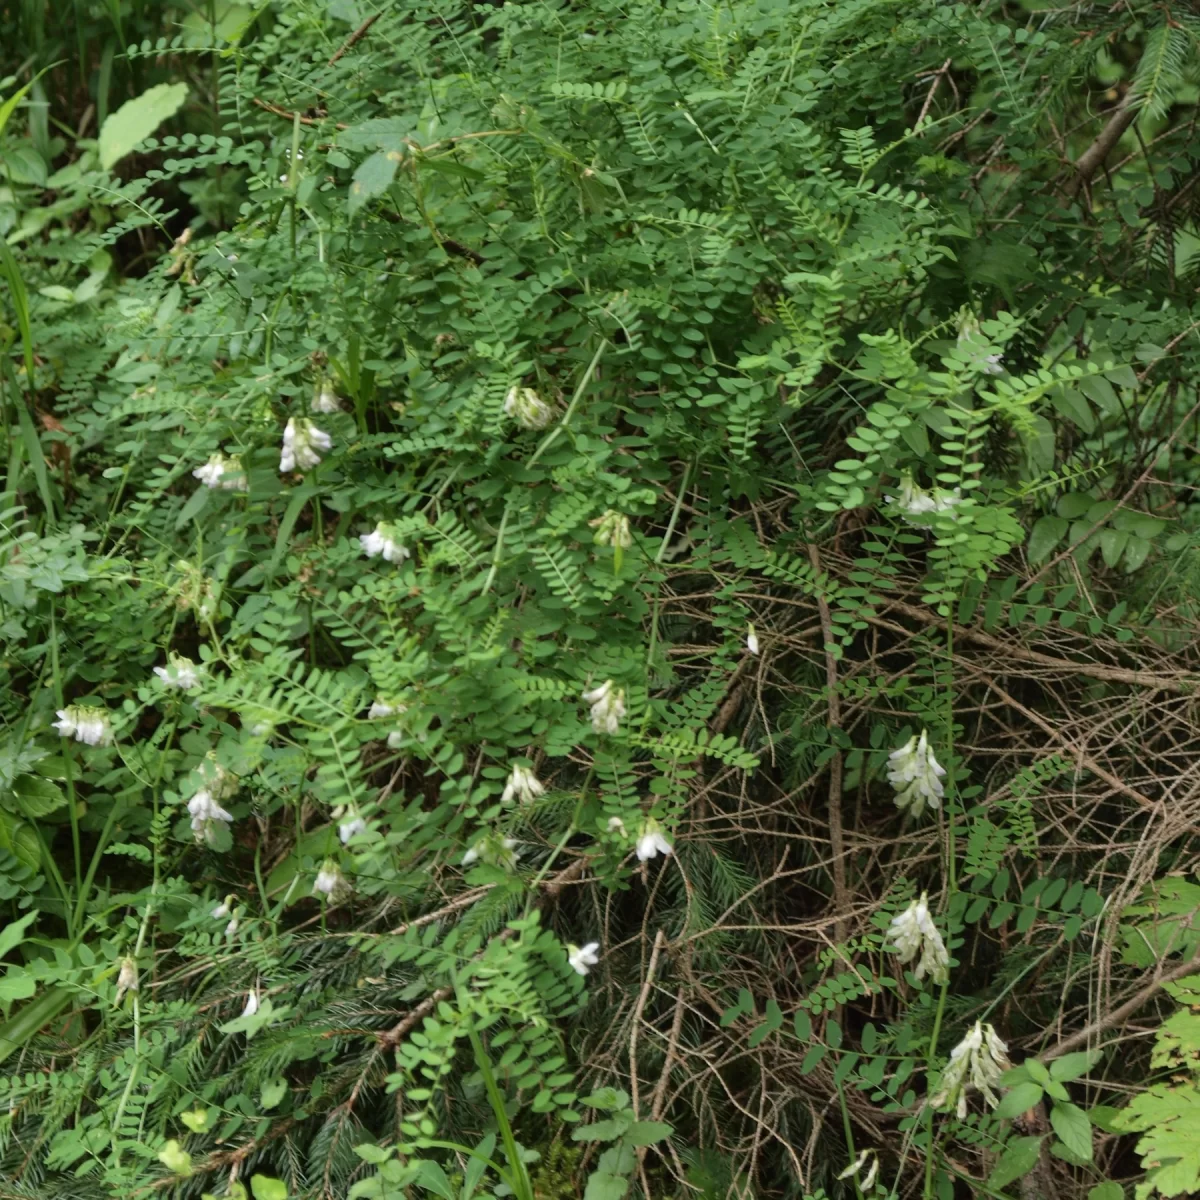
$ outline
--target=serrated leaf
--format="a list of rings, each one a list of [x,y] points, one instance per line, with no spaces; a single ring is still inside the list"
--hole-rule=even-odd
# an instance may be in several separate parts
[[[167,84],[157,84],[123,105],[106,119],[99,135],[99,153],[101,164],[106,170],[135,149],[141,142],[153,134],[158,127],[181,108],[189,93],[185,83]]]
[[[1082,1051],[1065,1055],[1051,1062],[1049,1067],[1050,1077],[1054,1080],[1060,1082],[1068,1082],[1084,1076],[1102,1056],[1098,1051]]]
[[[67,798],[62,789],[53,781],[32,775],[20,775],[13,782],[13,794],[15,806],[24,816],[32,820],[43,818],[66,804]]]
[[[1091,1162],[1093,1151],[1091,1125],[1085,1112],[1072,1103],[1055,1103],[1050,1115],[1051,1126],[1069,1152],[1085,1162]]]
[[[1026,1112],[1041,1100],[1043,1093],[1042,1087],[1032,1082],[1017,1084],[1005,1093],[995,1111],[997,1117],[1012,1119]]]
[[[673,1131],[673,1127],[663,1122],[651,1121],[636,1121],[629,1126],[624,1135],[624,1139],[629,1145],[637,1147],[653,1145],[670,1137]]]

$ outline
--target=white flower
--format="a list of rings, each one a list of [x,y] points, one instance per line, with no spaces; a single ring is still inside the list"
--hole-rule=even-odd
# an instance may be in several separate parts
[[[638,860],[644,862],[654,858],[660,853],[664,855],[670,855],[673,851],[672,843],[663,834],[657,822],[651,818],[644,823],[638,837],[636,845],[636,853]]]
[[[911,473],[903,472],[898,496],[885,495],[885,500],[897,506],[905,522],[917,528],[932,529],[932,523],[925,518],[930,514],[941,514],[950,512],[963,500],[961,488],[956,488],[951,492],[938,487],[929,493],[914,483]]]
[[[342,407],[340,399],[334,389],[332,382],[328,379],[323,379],[316,394],[310,403],[310,411],[319,414],[328,414],[341,411]]]
[[[920,817],[927,806],[935,809],[940,808],[944,790],[941,779],[947,772],[937,761],[928,743],[927,732],[923,730],[919,737],[913,736],[901,747],[889,754],[888,781],[896,791],[895,804],[902,809],[910,808],[914,817]]]
[[[601,516],[588,523],[597,530],[592,538],[595,545],[610,545],[616,548],[627,548],[632,545],[632,537],[628,517],[614,510],[608,510]]]
[[[239,916],[235,914],[228,922],[224,930],[226,937],[232,939],[236,934],[240,924],[240,920]]]
[[[233,816],[221,806],[207,788],[199,789],[188,803],[188,810],[191,815],[191,827],[197,839],[212,842],[216,822],[232,823]]]
[[[121,960],[117,983],[117,993],[116,1000],[118,1004],[126,992],[139,992],[139,980],[135,961],[132,957],[126,956]]]
[[[192,475],[206,487],[237,491],[248,491],[248,480],[239,456],[226,456],[220,453],[212,454],[206,463],[192,471]]]
[[[242,1013],[243,1017],[253,1016],[258,1012],[260,1002],[257,989],[252,989],[248,994]]]
[[[996,375],[1004,373],[1003,360],[1003,355],[998,353],[985,356],[981,365],[984,373]]]
[[[607,822],[607,831],[619,833],[622,836],[627,836],[628,832],[623,819],[619,816],[610,816]]]
[[[619,722],[626,714],[626,707],[624,701],[624,689],[615,688],[613,681],[609,679],[597,688],[584,692],[582,698],[584,702],[591,704],[590,716],[593,729],[598,733],[616,734],[619,729]]]
[[[534,389],[513,386],[507,393],[503,408],[505,413],[525,429],[539,430],[545,428],[554,418],[555,412],[552,406],[543,401]]]
[[[387,740],[387,746],[391,749],[400,749],[404,746],[405,732],[399,728],[389,733]]]
[[[354,837],[367,832],[367,824],[361,816],[355,816],[350,819],[339,824],[339,837],[342,844],[346,846]]]
[[[98,707],[84,706],[70,706],[66,709],[57,711],[58,720],[52,726],[64,737],[74,737],[77,741],[94,746],[111,744],[113,739],[110,719],[106,710]]]
[[[397,712],[397,706],[379,697],[373,701],[368,713],[368,719],[373,720],[384,719],[391,716]]]
[[[897,957],[902,964],[908,964],[920,951],[920,958],[914,971],[915,978],[920,980],[927,974],[933,983],[945,983],[949,976],[949,954],[929,911],[927,894],[923,892],[920,898],[894,917],[889,927],[888,936],[895,945]]]
[[[751,622],[748,626],[748,631],[746,641],[746,646],[750,654],[755,655],[759,655],[759,642],[754,625]]]
[[[327,859],[319,871],[314,884],[313,892],[330,898],[347,886],[344,877],[336,864]]]
[[[232,908],[233,894],[230,894],[210,912],[210,917],[215,920],[222,920],[229,917]]]
[[[359,540],[365,553],[371,558],[381,555],[386,561],[398,563],[411,556],[409,549],[395,539],[393,527],[384,522],[379,522],[374,531],[359,536]]]
[[[290,418],[284,431],[280,465],[280,472],[312,469],[321,462],[321,454],[317,451],[328,451],[332,446],[332,438],[306,418]]]
[[[1002,1074],[1010,1068],[1006,1045],[996,1034],[992,1026],[978,1022],[952,1051],[950,1059],[942,1074],[939,1089],[928,1101],[934,1108],[948,1111],[953,1106],[959,1119],[965,1118],[967,1110],[967,1089],[973,1087],[981,1093],[993,1108],[1000,1102],[994,1090],[999,1084]]]
[[[586,976],[589,972],[590,967],[598,964],[599,960],[598,950],[600,943],[592,942],[580,947],[573,944],[568,944],[568,963],[580,976]]]
[[[837,1177],[840,1181],[860,1174],[869,1160],[870,1166],[866,1173],[861,1179],[859,1186],[862,1193],[869,1193],[878,1174],[879,1164],[877,1152],[873,1149],[866,1149],[859,1154],[855,1161],[842,1171]]]
[[[545,793],[545,787],[531,770],[518,764],[514,764],[501,797],[501,804],[509,804],[515,797],[521,804],[528,804]]]
[[[476,841],[465,853],[462,862],[465,867],[478,861],[490,865],[501,867],[507,870],[514,869],[520,853],[516,839],[491,834],[487,834]]]
[[[166,687],[182,690],[191,690],[201,683],[201,671],[190,658],[172,653],[168,655],[167,667],[153,667],[154,674],[160,678]]]
[[[1002,353],[982,353],[989,345],[977,319],[973,314],[965,313],[961,319],[957,342],[958,349],[968,365],[985,374],[997,375],[1005,372],[1002,365],[1003,357]]]

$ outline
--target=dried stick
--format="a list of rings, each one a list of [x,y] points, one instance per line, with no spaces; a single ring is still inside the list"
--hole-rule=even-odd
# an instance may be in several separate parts
[[[346,41],[333,55],[328,61],[328,65],[332,66],[358,42],[364,37],[371,27],[382,15],[382,11],[366,19],[350,36]]]

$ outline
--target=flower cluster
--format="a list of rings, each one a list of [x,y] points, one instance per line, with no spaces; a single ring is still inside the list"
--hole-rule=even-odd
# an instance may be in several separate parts
[[[359,536],[360,544],[368,557],[382,556],[387,562],[400,562],[410,557],[410,550],[397,540],[393,527],[385,522],[379,522],[373,531]]]
[[[978,1021],[952,1051],[950,1059],[942,1074],[939,1088],[929,1101],[933,1108],[948,1111],[953,1107],[958,1118],[963,1119],[967,1112],[967,1090],[972,1087],[979,1091],[993,1108],[1000,1102],[994,1090],[999,1084],[1003,1073],[1011,1067],[1005,1043],[997,1036],[993,1027]]]
[[[966,313],[961,320],[957,340],[957,348],[961,357],[966,359],[969,366],[983,374],[998,375],[1004,373],[1003,355],[999,353],[987,353],[988,343],[982,332],[979,321],[972,314]]]
[[[893,918],[887,934],[895,946],[898,959],[903,965],[911,962],[919,953],[920,957],[914,970],[917,981],[928,975],[932,983],[943,984],[949,979],[949,957],[947,949],[930,914],[926,893],[922,893],[921,898]]]
[[[476,841],[465,853],[462,862],[465,867],[477,862],[510,870],[515,868],[520,853],[516,839],[495,834],[487,834]]]
[[[879,1162],[877,1150],[867,1149],[861,1152],[854,1161],[836,1177],[840,1180],[854,1177],[858,1178],[858,1188],[862,1194],[869,1194],[879,1173]]]
[[[940,778],[946,775],[945,769],[938,763],[928,743],[927,732],[923,730],[919,736],[914,735],[901,747],[889,754],[888,781],[896,791],[895,804],[902,809],[909,809],[914,817],[920,817],[927,806],[935,809],[940,807],[945,790]]]
[[[589,973],[590,967],[597,965],[599,961],[599,942],[590,942],[581,947],[568,943],[568,963],[579,975],[585,976]]]
[[[609,510],[588,524],[596,530],[593,536],[593,543],[599,545],[607,545],[623,549],[632,546],[632,536],[628,517],[614,510]]]
[[[176,607],[181,611],[192,611],[199,621],[211,621],[217,616],[220,591],[215,581],[204,575],[202,569],[181,558],[173,564],[179,576],[172,588],[176,601]]]
[[[619,730],[619,724],[626,714],[625,697],[624,689],[616,688],[613,682],[610,678],[599,686],[582,694],[583,701],[591,705],[590,716],[593,729],[598,733],[616,734]]]
[[[533,430],[543,429],[554,419],[555,411],[553,407],[545,402],[534,389],[513,386],[507,393],[503,408],[505,413],[523,428]]]
[[[323,378],[318,385],[310,405],[310,411],[316,414],[328,414],[341,411],[342,405],[339,397],[334,389],[332,381],[327,378]]]
[[[167,688],[187,691],[199,687],[201,680],[201,670],[191,659],[174,653],[169,653],[166,667],[161,666],[153,668],[153,672]]]
[[[531,769],[518,764],[514,764],[501,797],[501,803],[507,805],[515,799],[522,804],[528,804],[544,794],[546,789]]]
[[[239,456],[226,456],[220,453],[214,453],[206,463],[194,469],[191,474],[203,485],[211,489],[218,489],[237,491],[248,491],[248,480]]]
[[[952,511],[963,499],[961,489],[956,487],[952,492],[937,487],[931,492],[924,490],[914,483],[911,473],[904,472],[901,477],[901,484],[898,496],[886,495],[885,499],[896,506],[905,522],[917,528],[932,529],[932,522],[927,518],[932,514],[944,514]]]
[[[350,885],[336,863],[330,859],[326,859],[319,871],[315,880],[313,890],[314,895],[322,895],[331,900],[335,900],[350,890]]]
[[[64,737],[71,737],[80,742],[95,746],[112,744],[113,738],[110,718],[106,710],[102,708],[89,706],[70,706],[66,709],[57,711],[58,720],[52,726]]]
[[[289,418],[284,432],[280,465],[280,472],[303,471],[316,467],[321,461],[321,452],[331,450],[332,438],[306,418]]]
[[[230,824],[234,818],[223,806],[221,802],[235,795],[240,785],[238,778],[219,764],[211,754],[198,769],[203,785],[192,797],[188,803],[192,831],[198,841],[207,841],[210,845],[214,844],[218,823]]]
[[[639,861],[644,862],[654,858],[660,853],[664,855],[670,855],[673,851],[673,845],[665,836],[656,820],[649,818],[644,823],[638,836],[636,846],[636,854]]]

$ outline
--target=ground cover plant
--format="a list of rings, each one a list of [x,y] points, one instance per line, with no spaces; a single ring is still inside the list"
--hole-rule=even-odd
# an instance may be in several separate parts
[[[5,471],[0,498],[0,1197],[540,1198],[1153,1197],[1200,1192],[1200,1021],[1197,444],[1200,434],[1196,122],[1200,18],[1187,4],[823,0],[509,2],[25,0],[0,7],[0,327]]]

